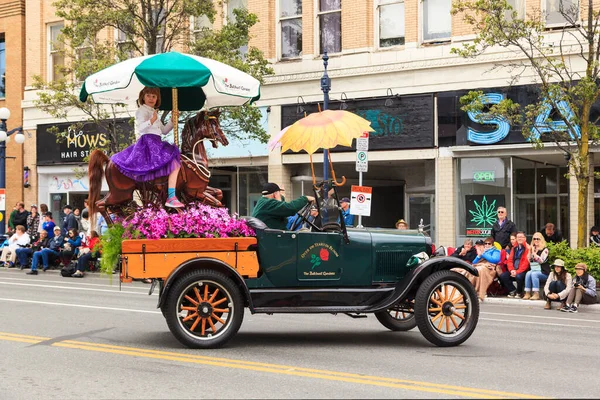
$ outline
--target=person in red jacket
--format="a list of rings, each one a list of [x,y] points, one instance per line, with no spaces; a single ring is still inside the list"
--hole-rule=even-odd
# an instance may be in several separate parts
[[[500,275],[500,280],[502,284],[509,292],[508,297],[517,298],[523,297],[524,286],[526,273],[529,269],[529,252],[530,250],[526,240],[526,236],[524,232],[521,231],[516,234],[517,245],[512,248],[506,265],[508,270]],[[517,284],[517,289],[515,290],[512,280],[516,280]]]

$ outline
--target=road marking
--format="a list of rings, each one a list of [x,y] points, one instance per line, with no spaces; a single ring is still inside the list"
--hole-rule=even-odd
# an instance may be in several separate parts
[[[542,316],[528,315],[520,314],[500,313],[484,312],[480,312],[480,314],[498,315],[503,316],[508,316],[521,317],[521,318],[525,316],[529,318],[548,319],[562,320],[571,321],[585,322],[600,323],[600,320],[592,320],[586,319],[558,317],[546,316]],[[563,313],[560,315],[573,315],[569,314]]]
[[[81,280],[75,279],[69,281],[69,284],[76,286],[78,285],[83,286],[90,286],[109,287],[118,288],[118,278],[115,278],[116,284],[103,284],[82,282]],[[32,282],[32,279],[22,278],[16,278],[2,277],[1,280],[12,280],[21,281]],[[148,291],[148,287],[137,287],[127,284],[126,288],[129,289]],[[35,282],[40,282],[55,283],[58,281],[54,280],[35,279]]]
[[[134,292],[122,290],[121,291],[117,290],[100,289],[92,288],[88,288],[68,286],[48,285],[34,284],[30,284],[14,282],[6,282],[0,281],[0,284],[6,285],[21,286],[35,287],[50,288],[61,289],[74,290],[91,291],[102,292],[117,293],[121,293],[139,295],[147,295],[147,293]]]
[[[4,298],[0,298],[0,301],[4,301],[25,303],[36,304],[51,305],[55,305],[63,307],[70,307],[83,308],[105,310],[116,311],[120,311],[142,313],[157,314],[161,314],[161,311],[156,311],[133,309],[119,308],[88,305],[51,302],[29,300],[17,299]]]
[[[137,357],[172,361],[235,369],[239,369],[283,375],[297,376],[318,379],[394,388],[425,392],[458,396],[481,398],[544,398],[525,394],[457,386],[392,378],[316,369],[222,358],[156,350],[71,340],[52,343],[51,346]],[[0,332],[0,340],[33,343],[39,343],[50,339],[47,338]]]
[[[557,326],[561,327],[574,328],[572,327],[581,328],[586,328],[597,329],[597,327],[581,325],[566,324],[552,323],[548,323],[529,321],[525,321],[505,319],[483,318],[479,318],[479,320],[487,321],[504,322],[517,323],[534,325]]]

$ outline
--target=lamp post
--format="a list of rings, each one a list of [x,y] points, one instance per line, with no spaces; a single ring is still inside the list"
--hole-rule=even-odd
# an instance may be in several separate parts
[[[329,97],[329,92],[331,88],[331,81],[327,73],[328,59],[327,51],[324,51],[323,58],[324,72],[321,81],[321,89],[324,95],[323,107],[323,111],[328,109]],[[327,182],[329,178],[329,173],[328,171],[329,167],[328,160],[328,149],[324,149],[323,153],[324,155],[324,160],[323,179],[325,183],[325,191],[324,189],[325,197],[328,190],[327,186]]]
[[[7,131],[7,126],[6,122],[10,117],[10,110],[3,106],[0,110],[0,234],[4,234],[6,226],[6,157],[6,142],[9,136],[16,133],[15,138],[15,142],[21,144],[25,142],[25,137],[22,131],[22,127],[20,127]]]

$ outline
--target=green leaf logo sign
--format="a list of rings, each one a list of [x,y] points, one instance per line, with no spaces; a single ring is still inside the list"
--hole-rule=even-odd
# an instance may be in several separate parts
[[[496,212],[496,200],[489,204],[485,195],[480,203],[474,200],[475,210],[468,210],[472,217],[469,222],[475,223],[476,226],[486,227],[491,226],[495,223],[497,219]]]
[[[321,264],[321,258],[315,254],[312,254],[311,257],[311,261],[312,267],[311,269],[313,270]]]

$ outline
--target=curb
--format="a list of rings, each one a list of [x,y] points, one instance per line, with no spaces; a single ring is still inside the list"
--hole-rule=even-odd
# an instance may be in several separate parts
[[[538,308],[543,309],[546,302],[543,300],[530,300],[516,299],[505,297],[486,297],[482,304],[493,304],[512,305],[522,307]],[[600,304],[581,304],[579,307],[580,310],[600,312]],[[557,310],[560,303],[554,301],[552,310]]]

